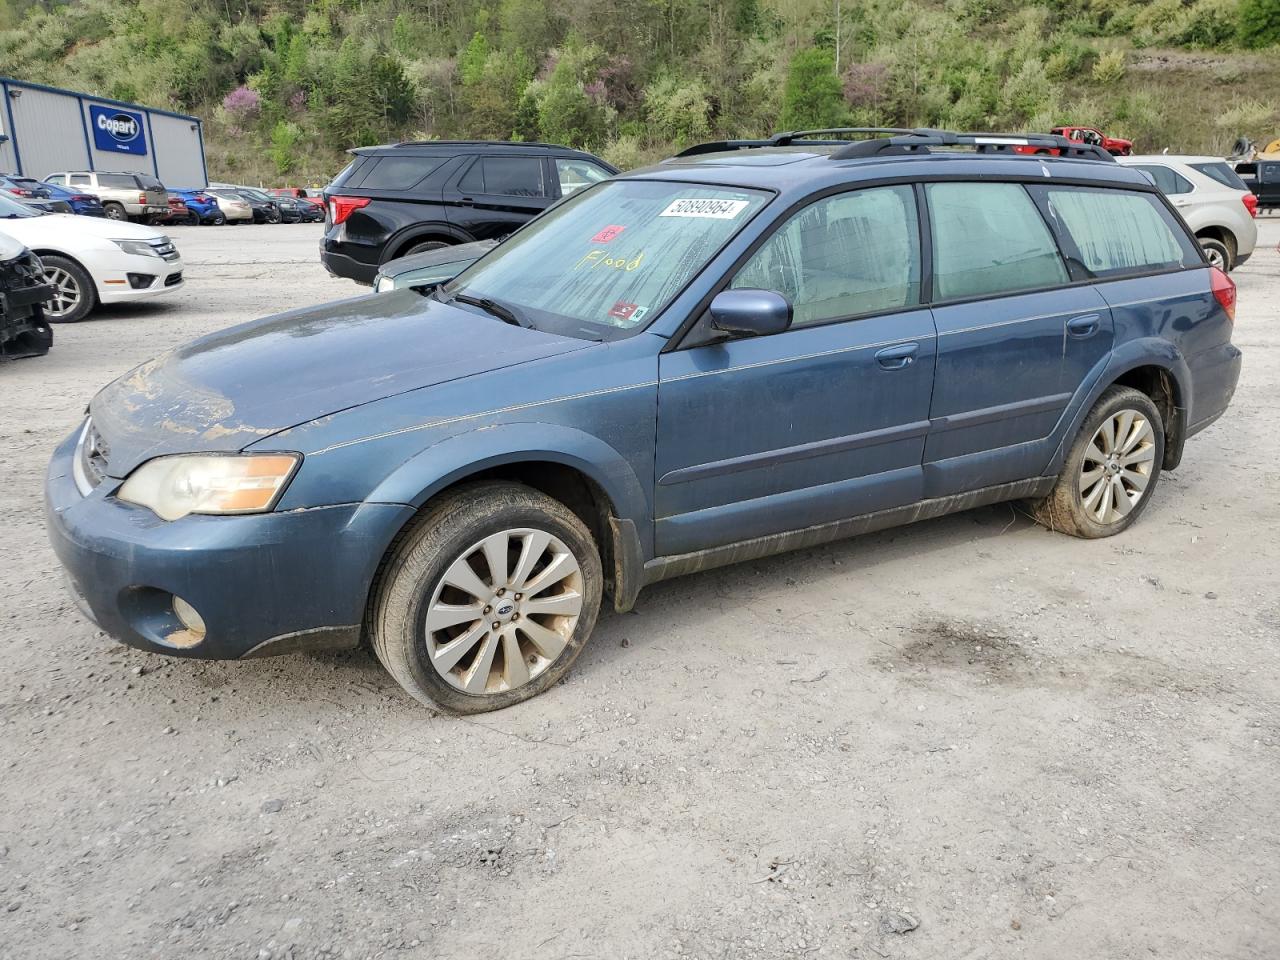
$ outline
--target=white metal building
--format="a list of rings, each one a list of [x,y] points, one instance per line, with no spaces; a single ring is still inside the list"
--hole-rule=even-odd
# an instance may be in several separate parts
[[[0,77],[0,171],[41,179],[51,172],[70,171],[136,172],[150,174],[171,188],[204,188],[207,184],[201,121],[195,117],[8,78]]]

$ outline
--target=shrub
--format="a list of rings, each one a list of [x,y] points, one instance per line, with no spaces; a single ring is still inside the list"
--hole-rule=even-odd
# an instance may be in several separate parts
[[[645,95],[646,112],[654,134],[658,137],[681,146],[707,139],[710,133],[710,109],[707,86],[698,79],[682,83],[668,75],[650,86]]]
[[[296,167],[297,159],[294,151],[296,146],[302,140],[302,131],[296,123],[285,121],[279,121],[273,128],[269,153],[278,174],[284,175],[293,171]]]
[[[230,120],[237,125],[242,125],[258,115],[261,107],[261,99],[257,91],[245,85],[241,85],[230,92],[222,99],[222,105]]]
[[[1111,85],[1117,83],[1124,78],[1126,72],[1125,55],[1123,51],[1113,50],[1102,54],[1092,68],[1091,75],[1095,82],[1106,85]]]
[[[1245,46],[1257,48],[1273,45],[1280,43],[1280,0],[1241,0],[1239,7],[1237,32],[1240,40]]]
[[[840,125],[847,117],[848,112],[844,102],[840,79],[836,76],[833,55],[827,50],[812,48],[797,53],[792,59],[783,96],[783,102],[779,125],[787,129],[821,128]]]

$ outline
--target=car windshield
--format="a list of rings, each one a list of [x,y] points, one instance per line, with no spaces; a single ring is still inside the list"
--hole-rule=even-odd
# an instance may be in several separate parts
[[[0,218],[7,219],[16,219],[40,216],[45,215],[43,211],[37,210],[10,198],[0,194]]]
[[[439,296],[446,300],[456,296],[493,301],[508,308],[537,329],[591,339],[616,339],[652,320],[771,197],[757,190],[656,180],[626,179],[607,181],[577,193],[525,227],[442,289]]]

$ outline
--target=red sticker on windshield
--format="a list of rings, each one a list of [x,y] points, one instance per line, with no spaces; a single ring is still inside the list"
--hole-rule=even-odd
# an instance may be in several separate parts
[[[613,306],[608,312],[608,316],[625,320],[630,319],[636,312],[638,308],[637,304],[618,301]]]
[[[619,225],[608,225],[590,239],[592,243],[607,243],[613,240],[625,230],[625,226]]]

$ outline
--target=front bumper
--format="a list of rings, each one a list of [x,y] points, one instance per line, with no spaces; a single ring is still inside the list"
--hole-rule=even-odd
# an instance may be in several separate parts
[[[47,531],[78,604],[102,629],[128,645],[154,652],[206,659],[232,659],[311,647],[352,645],[357,641],[370,585],[386,546],[412,514],[411,507],[393,504],[350,504],[244,516],[189,516],[173,522],[162,521],[149,510],[117,500],[113,495],[120,482],[109,478],[83,497],[71,474],[79,430],[58,447],[48,467],[45,490]],[[205,637],[194,645],[171,607],[176,595],[196,608],[206,624]]]
[[[161,257],[121,254],[111,257],[109,263],[97,264],[95,284],[99,300],[104,303],[123,303],[160,296],[181,289],[184,283],[182,259],[166,260]],[[135,287],[130,281],[130,276],[149,276],[153,278],[146,287]]]

